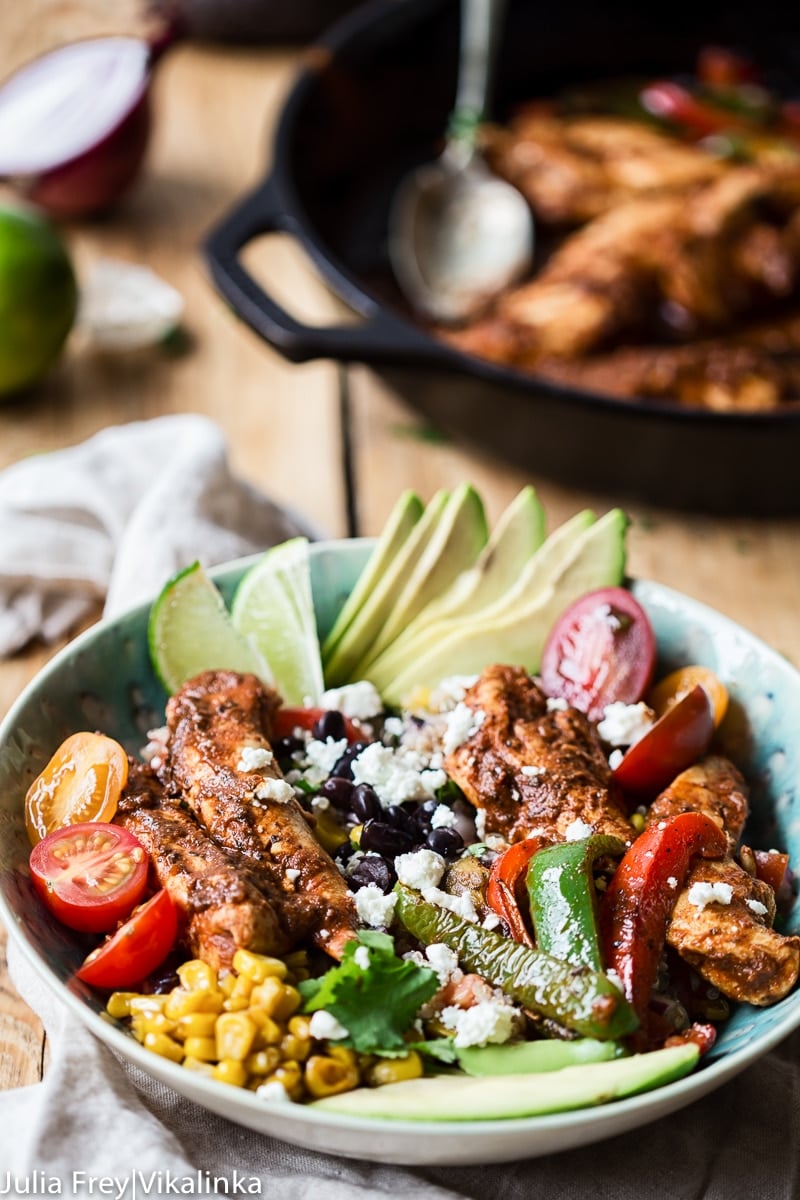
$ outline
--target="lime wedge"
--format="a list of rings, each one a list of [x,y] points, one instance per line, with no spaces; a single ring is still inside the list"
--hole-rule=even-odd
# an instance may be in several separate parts
[[[274,683],[285,703],[290,705],[319,704],[324,688],[320,651],[312,596],[307,538],[296,538],[268,550],[241,580],[232,604],[232,619],[235,630],[266,663]]]
[[[156,672],[167,690],[174,694],[188,679],[205,670],[222,669],[254,673],[267,680],[269,676],[266,666],[233,627],[222,597],[199,563],[195,562],[168,581],[152,607],[148,630],[150,655]]]

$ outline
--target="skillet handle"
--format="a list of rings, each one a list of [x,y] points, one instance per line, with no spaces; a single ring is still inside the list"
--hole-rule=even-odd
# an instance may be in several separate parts
[[[214,283],[238,316],[266,341],[292,362],[301,362],[326,357],[344,361],[353,360],[372,363],[441,362],[445,357],[436,341],[362,294],[344,277],[334,270],[335,287],[344,300],[366,319],[360,324],[322,327],[305,325],[290,314],[245,270],[239,258],[240,251],[250,241],[263,233],[282,232],[295,236],[319,266],[321,258],[304,234],[297,219],[282,206],[274,180],[270,177],[226,216],[205,240],[203,252]],[[331,276],[331,264],[324,264],[326,275]]]

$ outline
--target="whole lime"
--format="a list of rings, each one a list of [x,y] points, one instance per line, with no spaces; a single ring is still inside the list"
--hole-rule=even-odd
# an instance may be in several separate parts
[[[16,208],[0,207],[0,398],[29,386],[41,378],[56,358],[74,322],[78,296],[76,280],[67,250],[54,228],[37,213]]]

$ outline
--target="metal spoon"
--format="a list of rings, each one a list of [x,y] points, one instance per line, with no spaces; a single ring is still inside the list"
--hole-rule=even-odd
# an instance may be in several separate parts
[[[528,205],[516,188],[491,174],[476,144],[476,126],[485,114],[505,0],[462,0],[460,53],[456,105],[449,125],[447,143],[439,159],[414,171],[398,189],[390,216],[389,254],[398,283],[414,307],[440,322],[458,322],[481,310],[491,298],[530,269],[534,237],[533,219]]]

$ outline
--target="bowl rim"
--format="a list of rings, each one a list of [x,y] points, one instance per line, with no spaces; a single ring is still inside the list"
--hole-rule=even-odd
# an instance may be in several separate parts
[[[299,1126],[373,1134],[380,1132],[442,1141],[455,1133],[467,1135],[563,1132],[581,1128],[589,1133],[576,1144],[586,1144],[610,1135],[602,1127],[635,1112],[636,1121],[625,1127],[636,1128],[703,1097],[764,1056],[800,1026],[800,990],[796,990],[792,1007],[768,1030],[678,1080],[635,1095],[592,1106],[550,1114],[505,1119],[417,1121],[359,1117],[318,1110],[304,1103],[279,1108],[299,1120]],[[4,892],[0,889],[0,916],[17,948],[40,979],[94,1035],[147,1074],[168,1083],[177,1093],[185,1095],[186,1071],[181,1065],[155,1056],[120,1027],[92,1010],[78,995],[70,991],[21,930]],[[800,686],[800,670],[750,631],[706,604],[658,582],[645,579],[632,579],[625,581],[646,609],[648,593],[685,607],[716,624],[721,631],[743,640],[777,669],[794,677]],[[106,631],[148,611],[151,601],[137,604],[108,619],[100,620],[61,648],[26,685],[0,724],[0,752],[16,725],[18,715],[51,674],[57,672],[77,654],[104,637]],[[236,1107],[263,1118],[266,1133],[269,1117],[279,1111],[245,1089],[234,1089],[234,1098],[228,1085],[192,1074],[192,1090],[217,1099],[222,1096],[235,1101],[225,1108],[229,1119],[237,1120]],[[368,547],[375,539],[343,538],[310,543],[310,554],[337,553],[353,545]],[[261,557],[259,553],[220,564],[208,570],[213,579],[239,575]],[[221,1112],[214,1104],[200,1101],[211,1112]],[[412,1161],[388,1157],[375,1161]],[[286,1137],[282,1129],[273,1136]],[[533,1148],[531,1154],[547,1152]]]

